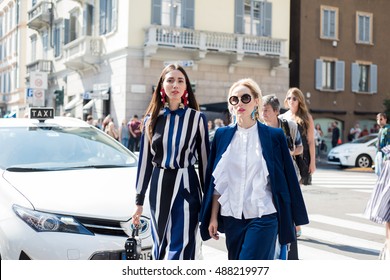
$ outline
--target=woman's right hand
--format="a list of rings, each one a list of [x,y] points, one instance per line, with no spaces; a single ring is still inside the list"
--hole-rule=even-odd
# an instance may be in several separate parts
[[[210,237],[216,240],[219,240],[218,229],[218,221],[215,219],[211,219],[209,225],[208,229]]]
[[[140,223],[140,218],[142,214],[143,210],[143,206],[141,205],[136,205],[136,208],[132,216],[132,224],[135,224],[133,225],[138,226]]]

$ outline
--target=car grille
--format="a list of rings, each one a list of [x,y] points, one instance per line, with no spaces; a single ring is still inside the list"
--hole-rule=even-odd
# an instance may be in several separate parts
[[[340,163],[340,159],[338,158],[328,158],[328,161],[331,162],[335,162]]]
[[[77,220],[85,227],[90,231],[95,234],[98,234],[114,236],[128,237],[127,235],[122,228],[119,221],[106,220],[100,219],[81,217],[76,217]]]

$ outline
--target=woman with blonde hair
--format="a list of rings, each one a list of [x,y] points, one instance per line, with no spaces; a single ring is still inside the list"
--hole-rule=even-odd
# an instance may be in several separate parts
[[[219,128],[216,132],[212,143],[206,176],[205,194],[200,215],[201,219],[200,231],[203,239],[218,239],[219,232],[225,232],[229,260],[274,260],[276,239],[283,246],[296,240],[294,224],[300,225],[309,223],[301,191],[284,134],[281,129],[267,126],[258,121],[262,100],[260,88],[254,80],[246,78],[238,81],[231,86],[228,97],[229,109],[233,117],[231,125]]]

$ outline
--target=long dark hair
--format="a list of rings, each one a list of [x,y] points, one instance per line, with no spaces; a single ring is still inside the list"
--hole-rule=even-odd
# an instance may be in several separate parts
[[[151,140],[156,122],[158,116],[164,105],[161,100],[161,95],[162,85],[167,74],[174,70],[178,70],[183,73],[186,83],[186,89],[188,93],[188,107],[199,111],[199,106],[193,93],[190,81],[186,72],[180,65],[176,64],[170,64],[163,69],[154,92],[151,100],[146,111],[145,116],[149,116],[148,122],[146,126],[149,129],[145,132],[148,134],[149,140]]]

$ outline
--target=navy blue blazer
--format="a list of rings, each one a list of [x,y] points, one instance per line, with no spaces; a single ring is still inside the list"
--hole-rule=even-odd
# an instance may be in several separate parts
[[[302,225],[310,223],[308,217],[300,186],[295,171],[288,148],[285,136],[282,129],[269,127],[257,121],[259,136],[262,148],[263,156],[266,162],[269,173],[269,177],[274,205],[277,211],[278,221],[278,231],[280,244],[287,244],[296,240],[295,225]],[[211,213],[212,199],[214,191],[214,179],[212,174],[223,154],[231,142],[234,135],[237,130],[237,125],[231,125],[217,129],[212,144],[207,168],[206,181],[203,200],[200,215],[200,232],[203,240],[211,239],[208,230]],[[218,226],[218,231],[224,232],[222,220],[219,213]]]

